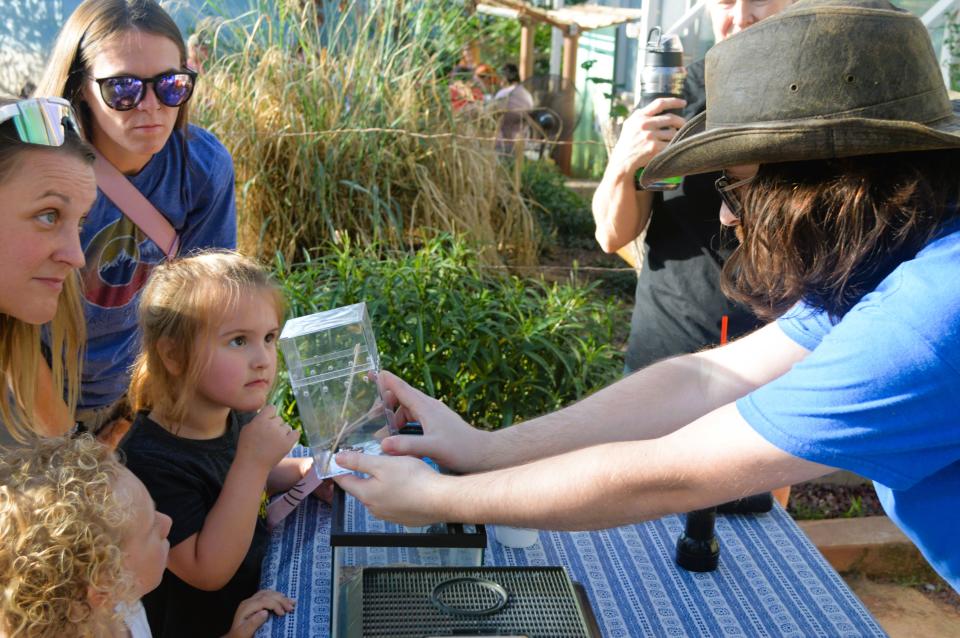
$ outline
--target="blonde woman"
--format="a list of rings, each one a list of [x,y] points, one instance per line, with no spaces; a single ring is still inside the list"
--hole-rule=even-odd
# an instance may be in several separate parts
[[[169,223],[178,236],[181,253],[208,247],[233,248],[236,243],[233,164],[228,152],[210,132],[188,124],[188,103],[196,83],[196,73],[187,67],[187,51],[180,32],[170,16],[153,0],[84,0],[67,20],[59,35],[46,70],[38,86],[38,93],[68,98],[80,116],[87,139],[105,159],[135,187]],[[78,419],[89,430],[96,432],[122,414],[130,369],[138,351],[136,311],[138,297],[152,269],[166,258],[166,248],[158,246],[112,201],[101,193],[92,207],[81,237],[86,260],[83,276],[87,334]]]
[[[7,452],[0,467],[0,556],[0,635],[10,638],[132,637],[150,638],[151,633],[139,598],[159,586],[169,551],[170,518],[157,511],[144,485],[115,459],[109,449],[88,435],[77,438],[38,439],[30,445]],[[239,604],[226,638],[249,638],[271,613],[282,615],[293,610],[294,602],[278,593],[264,590]]]
[[[4,202],[0,218],[0,351],[3,398],[0,402],[0,446],[12,446],[38,435],[64,434],[72,425],[72,409],[77,400],[84,327],[76,269],[84,265],[78,230],[96,195],[90,148],[78,136],[79,127],[66,100],[40,98],[26,100],[0,99],[0,201]],[[47,332],[47,348],[41,344],[41,330]]]

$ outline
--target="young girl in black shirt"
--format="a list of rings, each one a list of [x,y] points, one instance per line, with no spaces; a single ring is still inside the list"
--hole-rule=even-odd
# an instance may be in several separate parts
[[[133,376],[129,398],[138,412],[130,437],[122,444],[131,470],[146,484],[159,510],[172,518],[168,567],[160,587],[143,599],[154,637],[220,636],[228,630],[237,603],[256,592],[268,532],[260,513],[263,494],[285,490],[298,482],[309,467],[310,459],[285,458],[299,436],[278,417],[273,406],[264,407],[274,380],[277,363],[276,343],[284,312],[283,295],[264,270],[254,262],[233,252],[210,251],[159,265],[144,290],[139,310],[143,345]]]

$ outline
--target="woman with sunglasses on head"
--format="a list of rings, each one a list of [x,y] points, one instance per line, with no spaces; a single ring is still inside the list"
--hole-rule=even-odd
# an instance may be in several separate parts
[[[61,99],[39,99],[17,100],[0,98],[0,200],[3,204],[0,220],[0,377],[3,381],[0,405],[0,447],[18,445],[37,435],[48,436],[63,434],[72,426],[72,406],[76,404],[79,387],[80,353],[83,341],[84,325],[77,272],[84,262],[79,238],[81,222],[96,197],[91,149],[83,142],[69,103]],[[46,348],[41,344],[41,330],[48,335]]]
[[[103,158],[98,160],[98,185],[102,188],[84,226],[81,238],[86,259],[83,274],[87,337],[78,419],[84,428],[95,432],[122,421],[130,367],[137,353],[136,307],[139,294],[152,268],[174,252],[172,245],[158,245],[156,223],[176,238],[181,254],[198,248],[234,248],[236,244],[236,220],[233,165],[229,153],[211,133],[188,123],[188,105],[196,80],[196,73],[186,67],[187,51],[180,32],[170,16],[153,0],[84,0],[63,25],[37,93],[63,96],[75,106],[87,138]],[[122,202],[107,185],[107,180],[129,182],[148,202]]]

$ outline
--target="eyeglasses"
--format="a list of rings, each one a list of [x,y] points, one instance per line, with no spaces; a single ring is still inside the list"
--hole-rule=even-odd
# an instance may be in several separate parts
[[[70,102],[61,98],[30,98],[0,107],[0,124],[12,120],[15,129],[20,140],[28,144],[57,147],[63,145],[67,129],[71,129],[76,135],[80,136],[80,128]]]
[[[737,181],[733,181],[723,172],[720,177],[715,181],[715,187],[721,199],[733,215],[738,219],[742,218],[743,208],[741,200],[733,195],[731,191],[750,183],[756,179],[757,173],[751,176]]]
[[[142,78],[131,75],[114,76],[105,78],[94,78],[100,89],[101,96],[107,106],[118,111],[126,111],[135,108],[145,98],[147,85],[152,84],[155,95],[161,104],[170,107],[179,107],[189,100],[194,89],[197,73],[188,69],[176,71],[169,71],[150,78]]]

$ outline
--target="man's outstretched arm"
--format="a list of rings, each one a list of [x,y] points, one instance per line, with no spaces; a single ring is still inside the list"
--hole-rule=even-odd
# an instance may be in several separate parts
[[[459,472],[477,472],[513,466],[583,448],[611,442],[655,439],[669,434],[785,373],[808,353],[784,334],[775,323],[722,347],[664,360],[631,375],[562,410],[492,433],[474,429],[443,404],[415,390],[393,375],[382,373],[380,382],[387,404],[397,411],[397,421],[418,420],[423,425],[424,436],[394,436],[383,441],[383,448],[388,453],[431,457],[442,465]]]

